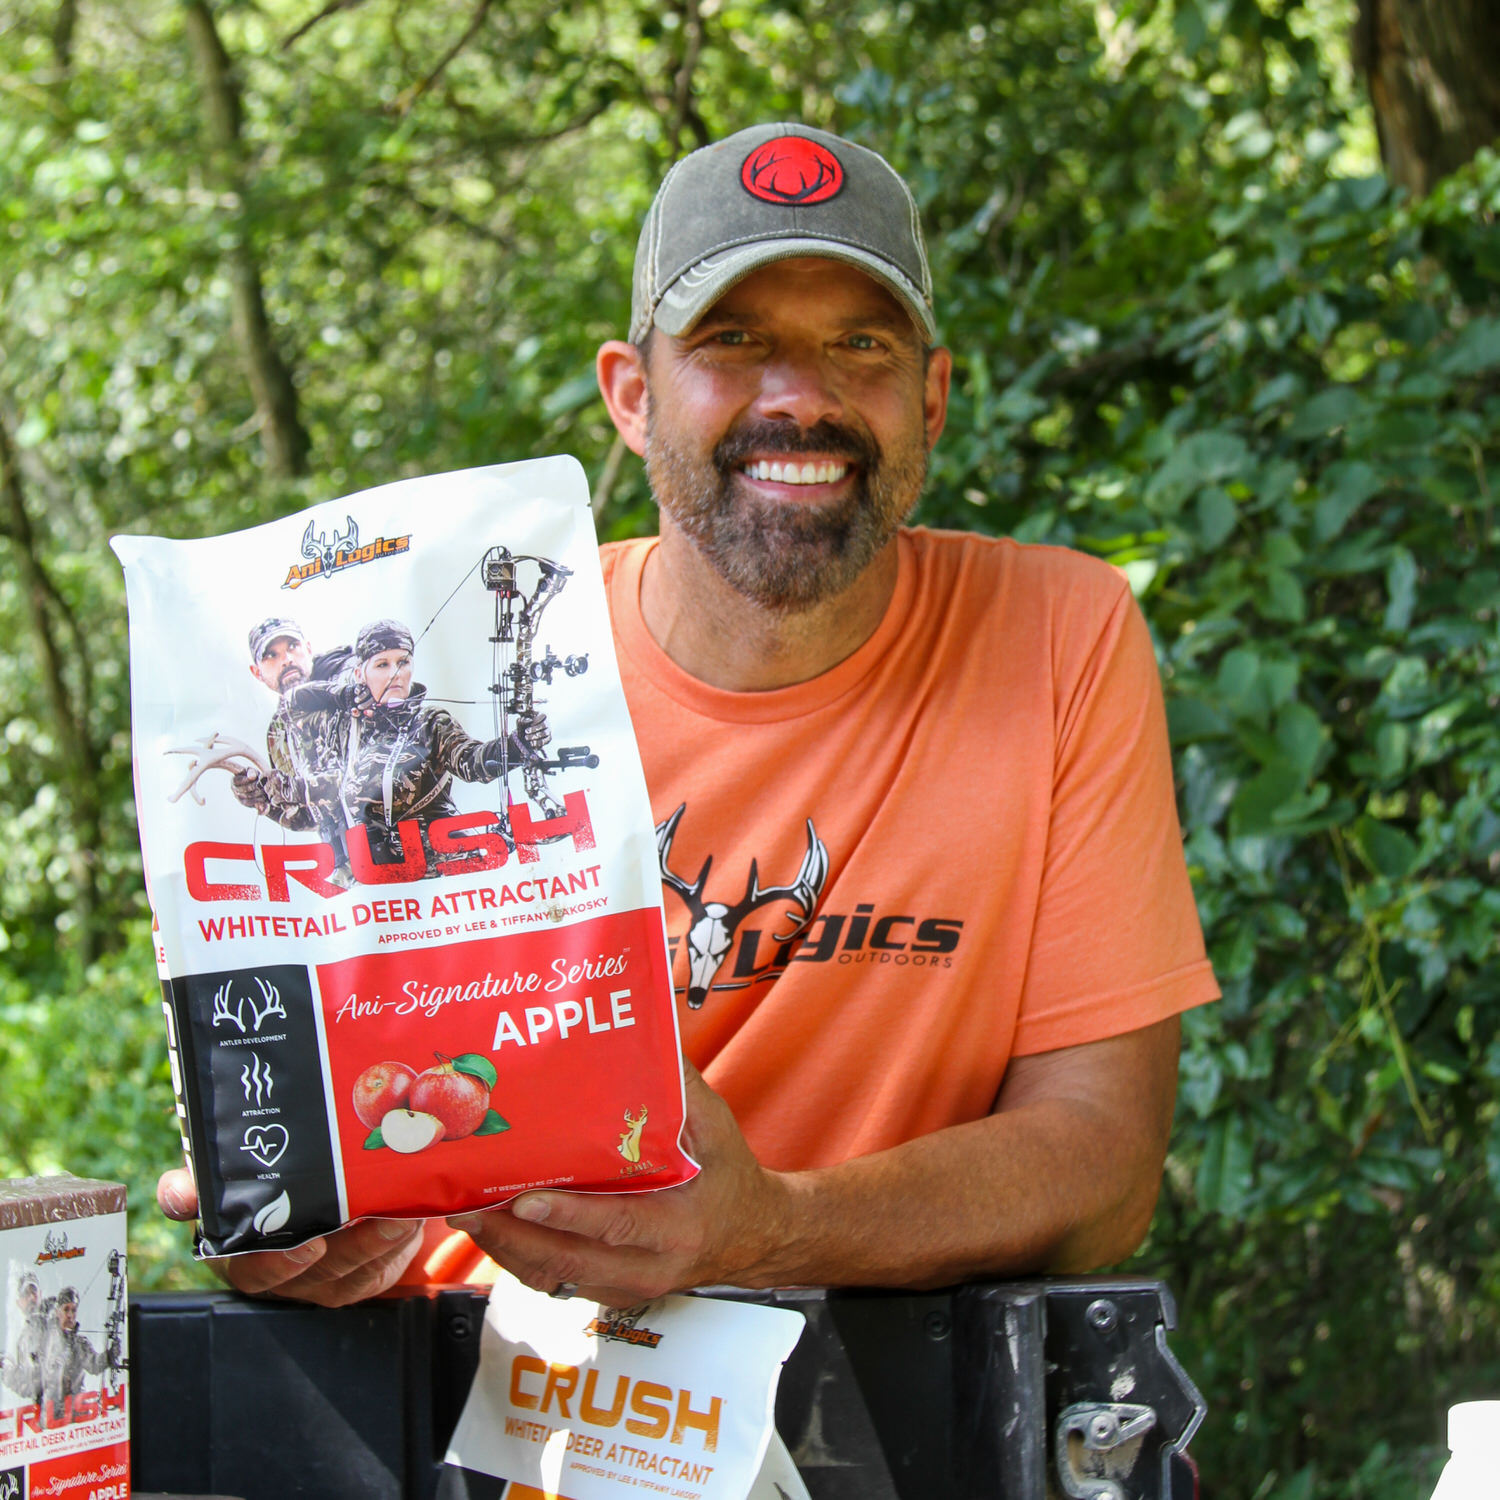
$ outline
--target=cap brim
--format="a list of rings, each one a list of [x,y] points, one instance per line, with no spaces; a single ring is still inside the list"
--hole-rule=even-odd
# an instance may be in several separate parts
[[[738,246],[702,260],[683,273],[662,295],[654,312],[654,324],[672,337],[688,333],[711,306],[736,283],[763,266],[782,260],[811,257],[836,260],[860,269],[887,288],[904,306],[929,342],[937,342],[937,332],[932,312],[919,289],[901,271],[884,258],[837,241],[810,237],[767,240]]]

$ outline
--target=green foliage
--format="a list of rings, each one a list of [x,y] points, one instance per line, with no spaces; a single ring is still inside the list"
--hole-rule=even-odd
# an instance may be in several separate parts
[[[992,9],[950,0],[794,0],[774,10],[726,0],[681,10],[621,0],[499,6],[438,73],[475,13],[471,3],[368,0],[293,36],[317,8],[281,0],[216,7],[243,97],[242,192],[217,187],[178,6],[85,7],[64,67],[51,2],[24,0],[0,26],[0,418],[15,439],[36,548],[61,601],[48,617],[99,755],[87,789],[59,736],[30,597],[14,567],[0,575],[7,752],[0,764],[1,1139],[7,1171],[60,1165],[130,1180],[137,1284],[186,1278],[182,1236],[148,1210],[150,1178],[176,1154],[130,801],[121,586],[102,539],[121,527],[184,535],[229,529],[391,477],[570,449],[609,487],[600,529],[625,536],[654,524],[639,464],[618,454],[590,376],[594,345],[623,328],[637,222],[676,151],[766,117],[807,118],[877,144],[911,178],[923,207],[957,383],[921,519],[1089,549],[1123,567],[1146,608],[1165,674],[1189,858],[1224,1002],[1187,1017],[1177,1133],[1146,1266],[1169,1277],[1182,1311],[1177,1347],[1212,1405],[1196,1447],[1209,1490],[1240,1500],[1381,1500],[1431,1485],[1444,1404],[1500,1390],[1500,975],[1496,962],[1500,807],[1494,483],[1500,427],[1500,160],[1486,154],[1418,205],[1398,200],[1378,174],[1343,50],[1350,0],[1046,0]],[[232,323],[232,245],[249,245],[315,455],[309,478],[270,480]],[[88,789],[100,807],[97,838],[78,835]]]
[[[1183,1303],[1185,1356],[1214,1412],[1197,1445],[1211,1488],[1252,1496],[1406,1493],[1431,1456],[1444,1402],[1500,1386],[1496,1307],[1500,1020],[1495,869],[1500,860],[1500,644],[1493,498],[1500,402],[1494,215],[1500,204],[1500,160],[1486,154],[1419,206],[1396,201],[1381,178],[1332,167],[1338,119],[1285,54],[1253,91],[1215,89],[1212,72],[1233,44],[1226,36],[1186,59],[1204,80],[1166,95],[1142,61],[1112,77],[1094,53],[1091,105],[1111,145],[1075,128],[1067,141],[1112,181],[1092,170],[1052,200],[1058,165],[1002,140],[981,174],[934,171],[933,210],[953,226],[939,241],[959,362],[957,411],[925,518],[1082,547],[1122,565],[1142,599],[1163,661],[1189,860],[1224,1001],[1187,1017],[1179,1121],[1161,1208],[1143,1264],[1167,1272]],[[969,231],[1009,190],[1041,172],[1005,249]],[[975,73],[973,117],[1007,121],[1013,110]],[[1031,90],[1026,107],[1042,122],[1053,100]],[[1394,1446],[1384,1459],[1370,1452],[1372,1432]]]

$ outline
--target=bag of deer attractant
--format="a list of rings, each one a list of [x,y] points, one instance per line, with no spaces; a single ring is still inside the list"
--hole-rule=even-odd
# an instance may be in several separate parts
[[[608,1192],[674,1186],[697,1171],[679,1143],[684,1106],[653,822],[616,665],[586,485],[576,461],[554,458],[394,483],[241,533],[191,541],[116,537],[128,593],[136,799],[184,1144],[198,1186],[200,1254],[287,1248],[362,1216],[431,1217],[496,1205],[531,1187]]]

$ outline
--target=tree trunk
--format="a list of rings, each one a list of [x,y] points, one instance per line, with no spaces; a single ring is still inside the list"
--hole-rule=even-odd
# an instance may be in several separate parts
[[[1367,83],[1375,115],[1382,156],[1391,180],[1423,197],[1443,177],[1469,161],[1479,149],[1500,139],[1500,6],[1493,0],[1360,0],[1354,35],[1355,61]]]
[[[265,305],[261,272],[251,241],[246,203],[247,173],[241,137],[242,114],[238,85],[207,0],[190,0],[185,9],[185,21],[200,80],[202,108],[214,175],[220,188],[235,194],[239,204],[229,256],[234,331],[260,421],[261,440],[270,472],[284,477],[306,473],[310,441],[300,420],[295,386],[273,339]]]
[[[70,807],[74,847],[71,861],[75,885],[76,949],[83,964],[91,962],[98,952],[96,856],[101,837],[100,756],[87,722],[90,698],[87,647],[72,613],[41,560],[26,504],[16,450],[4,421],[0,417],[0,488],[4,509],[3,532],[11,544],[42,668],[42,676],[57,745],[64,793]],[[76,697],[69,687],[57,625],[62,624],[73,638],[83,690]]]

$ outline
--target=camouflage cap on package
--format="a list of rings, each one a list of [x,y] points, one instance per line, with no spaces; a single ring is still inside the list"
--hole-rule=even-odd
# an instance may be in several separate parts
[[[690,154],[671,168],[643,224],[635,261],[630,336],[637,343],[653,323],[671,336],[686,333],[723,293],[750,273],[776,260],[820,256],[855,265],[881,282],[902,302],[929,342],[936,339],[931,280],[915,201],[905,183],[879,154],[817,129],[789,123],[753,127]]]
[[[307,635],[295,621],[279,617],[269,617],[251,629],[248,639],[252,663],[259,663],[267,649],[276,639],[285,638],[307,644]]]

